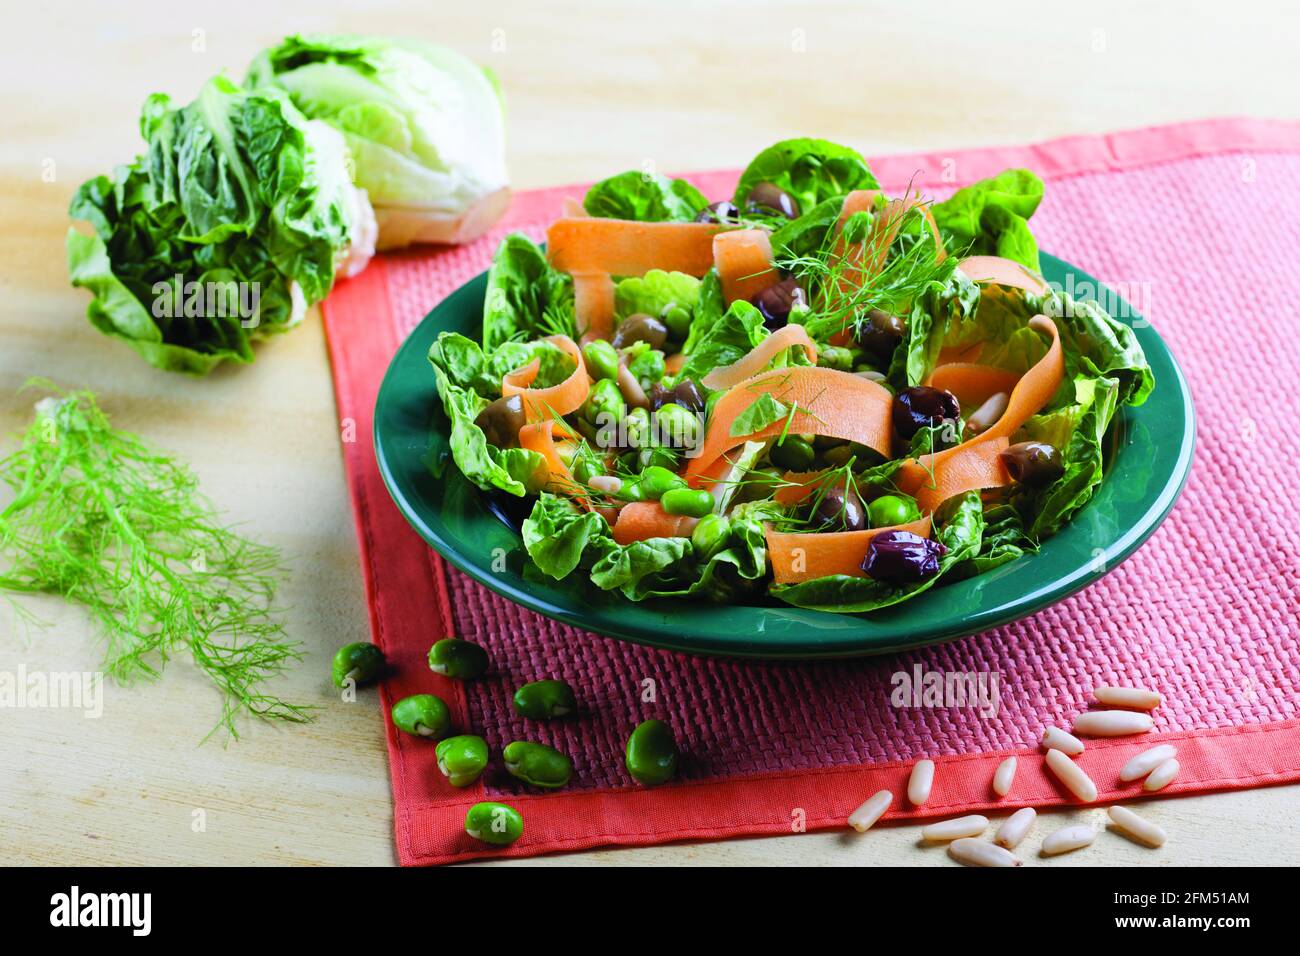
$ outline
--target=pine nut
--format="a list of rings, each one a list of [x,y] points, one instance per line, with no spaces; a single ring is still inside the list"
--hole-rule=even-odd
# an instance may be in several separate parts
[[[1162,789],[1176,778],[1180,770],[1180,765],[1178,759],[1170,758],[1162,763],[1154,769],[1143,783],[1143,789],[1151,793]]]
[[[1075,718],[1072,732],[1077,735],[1100,737],[1110,737],[1144,733],[1149,732],[1153,727],[1153,720],[1150,714],[1116,710],[1086,712]]]
[[[1098,792],[1095,784],[1082,769],[1064,753],[1055,749],[1049,749],[1046,755],[1046,762],[1049,769],[1079,800],[1090,803],[1097,799]]]
[[[873,826],[887,810],[893,799],[893,795],[887,790],[882,790],[875,794],[850,814],[847,821],[850,826],[859,833],[865,832]]]
[[[967,434],[974,435],[986,430],[1000,419],[1009,405],[1009,394],[1002,392],[998,392],[989,397],[977,410],[970,414],[965,423],[965,430]]]
[[[1009,793],[1014,780],[1017,767],[1017,758],[1013,756],[1007,758],[999,764],[993,779],[992,786],[995,793],[1004,797]]]
[[[1102,686],[1094,689],[1093,695],[1097,702],[1109,706],[1131,708],[1141,710],[1150,710],[1160,705],[1163,699],[1159,692],[1143,688],[1136,688],[1109,686]]]
[[[1076,756],[1084,752],[1085,748],[1083,742],[1065,731],[1050,725],[1044,732],[1041,743],[1042,747],[1047,750],[1055,749],[1072,756]]]
[[[932,842],[942,842],[964,837],[973,837],[978,836],[986,830],[989,822],[987,818],[981,815],[969,815],[928,825],[923,828],[921,834],[924,840]]]
[[[1055,855],[1090,846],[1096,837],[1093,829],[1085,825],[1073,825],[1063,827],[1048,835],[1042,842],[1041,851],[1043,855]]]
[[[1166,842],[1167,835],[1163,828],[1141,817],[1127,808],[1119,806],[1111,806],[1108,812],[1111,821],[1122,831],[1136,841],[1153,848],[1158,848]]]
[[[1148,775],[1158,766],[1176,755],[1176,748],[1171,745],[1163,744],[1146,750],[1134,756],[1124,765],[1119,774],[1120,780],[1127,782],[1136,780]]]
[[[1013,848],[1023,841],[1036,820],[1036,811],[1030,807],[1025,807],[1017,811],[1005,820],[996,832],[994,839],[995,843],[1007,848]]]
[[[923,806],[928,800],[931,793],[935,769],[934,761],[927,759],[922,759],[915,764],[910,775],[907,792],[909,801],[916,806]]]
[[[958,838],[948,845],[949,855],[959,862],[972,866],[993,867],[1013,867],[1023,865],[1021,861],[1004,848],[977,839],[967,838]]]
[[[607,475],[595,475],[588,479],[588,484],[593,490],[610,495],[617,494],[622,488],[622,479],[617,476]]]

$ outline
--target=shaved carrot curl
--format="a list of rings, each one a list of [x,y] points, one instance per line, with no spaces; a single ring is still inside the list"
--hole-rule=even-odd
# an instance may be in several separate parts
[[[524,366],[502,376],[502,396],[523,396],[527,420],[531,423],[555,418],[577,410],[587,398],[590,388],[590,382],[579,347],[568,336],[556,335],[545,339],[566,352],[575,361],[575,371],[561,383],[546,388],[534,389],[530,387],[539,372],[539,360],[535,358]]]
[[[777,354],[791,347],[802,346],[810,363],[815,364],[818,352],[816,344],[801,325],[796,324],[785,326],[770,335],[735,363],[713,369],[704,378],[701,383],[706,389],[717,390],[729,388],[761,372]]]

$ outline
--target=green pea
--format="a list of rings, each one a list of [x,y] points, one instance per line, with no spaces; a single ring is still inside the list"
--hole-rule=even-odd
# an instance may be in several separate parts
[[[450,727],[450,715],[446,704],[437,696],[430,694],[411,695],[398,701],[392,707],[391,714],[394,725],[407,733],[418,736],[439,739],[445,736]]]
[[[445,638],[435,643],[431,648],[428,655],[428,662],[430,670],[441,675],[462,680],[471,680],[480,677],[488,670],[489,662],[487,653],[481,646],[469,641],[453,638]]]
[[[564,786],[570,779],[572,772],[572,761],[563,753],[547,745],[523,741],[514,741],[507,745],[502,753],[507,771],[516,778],[535,786],[551,789]]]
[[[689,309],[675,305],[670,305],[665,310],[662,318],[669,331],[671,339],[680,342],[687,338],[692,320],[692,313]]]
[[[445,738],[437,743],[435,753],[439,770],[454,787],[465,787],[474,782],[487,766],[489,755],[488,746],[483,738],[473,735],[461,735]]]
[[[847,347],[825,346],[818,351],[817,362],[818,366],[844,371],[849,371],[853,368],[854,355]]]
[[[630,775],[639,783],[646,786],[654,786],[670,780],[676,773],[679,756],[678,749],[671,730],[663,721],[653,719],[642,722],[634,729],[627,742],[625,762]]]
[[[536,719],[546,719],[564,716],[573,712],[577,706],[573,690],[565,681],[556,679],[547,679],[530,682],[520,687],[514,694],[513,701],[516,712],[525,717]]]
[[[358,642],[346,645],[338,650],[334,656],[332,664],[332,677],[334,685],[342,688],[349,678],[361,685],[377,678],[384,668],[385,660],[383,653],[377,646],[367,642]]]
[[[701,518],[710,513],[714,502],[713,495],[706,489],[679,488],[668,491],[661,497],[660,502],[663,510],[669,514],[682,515]]]
[[[644,493],[647,498],[660,499],[666,492],[687,486],[687,481],[668,469],[661,466],[653,465],[644,470],[639,478],[639,482]]]
[[[626,411],[626,404],[616,381],[609,379],[601,379],[592,386],[580,412],[582,418],[593,425],[599,427],[612,424],[623,418]]]
[[[466,815],[465,830],[468,835],[483,842],[495,845],[508,845],[519,839],[523,832],[523,816],[515,809],[506,804],[497,802],[480,802],[470,807]]]
[[[816,455],[812,445],[796,435],[787,435],[769,448],[769,458],[772,464],[789,471],[804,472],[812,468]]]
[[[597,380],[612,380],[617,378],[619,362],[619,357],[617,351],[610,342],[602,339],[594,339],[583,347],[582,352],[586,369]]]
[[[693,530],[691,536],[692,543],[696,553],[701,559],[708,559],[724,547],[730,535],[730,522],[724,515],[710,514],[700,520]]]
[[[919,509],[914,499],[908,496],[884,495],[870,502],[867,509],[871,528],[877,528],[903,524],[917,520],[920,516]]]

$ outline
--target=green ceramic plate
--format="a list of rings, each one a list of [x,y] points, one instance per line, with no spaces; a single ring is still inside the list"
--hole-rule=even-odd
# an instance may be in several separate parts
[[[426,356],[438,333],[450,330],[478,337],[486,272],[457,290],[425,317],[395,355],[380,391],[375,412],[375,438],[379,466],[396,504],[416,531],[455,567],[515,602],[576,627],[655,646],[704,654],[766,658],[829,658],[878,654],[954,639],[1027,616],[1096,581],[1137,549],[1169,512],[1189,474],[1194,440],[1194,412],[1184,376],[1160,337],[1145,321],[1132,320],[1154,372],[1157,387],[1143,407],[1121,409],[1113,428],[1110,470],[1094,498],[1061,533],[1045,542],[1039,551],[984,575],[932,590],[901,605],[865,615],[839,615],[778,605],[717,606],[673,599],[634,604],[617,595],[593,594],[594,588],[540,581],[524,574],[525,553],[515,528],[525,514],[504,515],[502,506],[464,479],[451,461],[447,440],[449,428]],[[1042,256],[1046,279],[1064,285],[1072,272],[1074,287],[1094,279],[1053,257]]]

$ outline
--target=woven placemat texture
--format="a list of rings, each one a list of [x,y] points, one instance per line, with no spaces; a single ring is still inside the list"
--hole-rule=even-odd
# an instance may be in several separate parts
[[[686,748],[680,776],[698,782],[773,775],[1032,748],[1046,722],[1067,726],[1098,683],[1158,686],[1167,701],[1155,714],[1158,734],[1275,724],[1300,718],[1300,472],[1300,325],[1293,286],[1300,269],[1300,126],[1220,122],[945,156],[889,157],[873,164],[886,189],[900,191],[910,182],[937,196],[1010,164],[1039,169],[1048,181],[1045,199],[1032,224],[1043,248],[1082,268],[1135,300],[1179,360],[1191,385],[1198,418],[1198,443],[1190,481],[1167,521],[1132,558],[1086,590],[1025,620],[948,644],[885,658],[817,664],[770,664],[707,659],[643,648],[570,628],[515,605],[429,556],[419,571],[388,575],[383,547],[369,548],[366,511],[393,508],[387,500],[358,501],[372,602],[388,587],[419,587],[449,615],[455,632],[485,644],[496,666],[487,678],[456,690],[464,724],[496,746],[520,737],[552,743],[572,756],[576,770],[570,788],[546,798],[630,788],[618,757],[631,725],[653,715],[670,721]],[[342,412],[354,407],[367,428],[378,376],[353,374],[339,355],[368,323],[390,322],[392,349],[439,300],[486,267],[500,236],[515,229],[539,239],[575,186],[519,196],[509,219],[484,239],[462,248],[392,254],[368,280],[386,286],[387,314],[358,316],[347,294],[332,297],[325,309]],[[915,670],[996,674],[997,713],[978,707],[901,707],[891,704],[894,675]],[[409,794],[398,778],[409,771],[396,752],[411,745],[392,736],[400,850],[406,863],[456,858],[460,848],[417,824],[420,847],[410,842],[408,811],[463,795],[424,781]],[[550,675],[570,681],[584,706],[577,718],[540,725],[515,716],[509,700],[518,683]],[[712,198],[726,196],[735,172],[690,177]],[[376,467],[365,442],[346,456],[355,494],[361,470]],[[488,796],[518,793],[512,781],[493,771],[481,789]],[[654,702],[642,702],[647,680],[653,682]],[[667,826],[661,839],[682,836]]]

